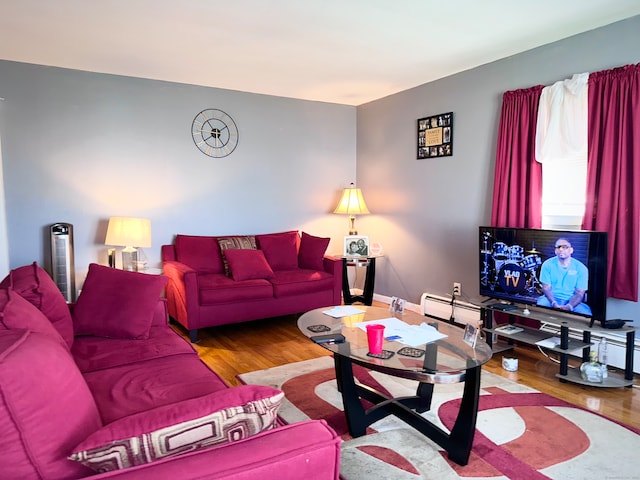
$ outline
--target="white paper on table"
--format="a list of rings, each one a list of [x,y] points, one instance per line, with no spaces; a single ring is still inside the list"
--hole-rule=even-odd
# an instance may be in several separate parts
[[[337,306],[331,309],[323,311],[323,314],[330,316],[334,318],[341,318],[347,316],[356,315],[366,313],[362,310],[351,306]]]
[[[433,342],[448,336],[441,333],[434,327],[424,322],[420,325],[410,325],[394,317],[356,324],[359,328],[366,331],[366,324],[379,324],[385,326],[384,336],[385,338],[397,336],[398,338],[393,340],[412,347],[416,347],[424,344]]]

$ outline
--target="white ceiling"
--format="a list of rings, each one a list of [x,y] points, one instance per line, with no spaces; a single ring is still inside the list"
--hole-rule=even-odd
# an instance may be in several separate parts
[[[358,105],[545,44],[640,14],[640,0],[224,0],[0,0],[0,59],[266,94],[350,105]]]

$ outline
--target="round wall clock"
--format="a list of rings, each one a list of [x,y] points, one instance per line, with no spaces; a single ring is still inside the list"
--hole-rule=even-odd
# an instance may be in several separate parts
[[[195,144],[202,152],[211,157],[218,158],[224,157],[233,152],[237,145],[239,137],[237,127],[234,121],[229,115],[222,111],[217,109],[206,109],[197,114],[192,123],[192,136]]]

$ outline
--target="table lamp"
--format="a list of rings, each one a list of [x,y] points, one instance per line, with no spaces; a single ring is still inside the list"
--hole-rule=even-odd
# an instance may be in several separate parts
[[[355,183],[351,182],[349,188],[344,189],[342,196],[338,205],[334,211],[337,214],[345,214],[349,215],[350,225],[349,235],[357,235],[357,232],[355,228],[355,215],[364,214],[368,214],[370,213],[367,207],[360,189],[355,187]]]
[[[149,219],[125,217],[110,217],[105,242],[109,246],[121,246],[125,247],[122,251],[122,270],[137,271],[138,252],[136,248],[147,248],[151,247],[151,224]]]

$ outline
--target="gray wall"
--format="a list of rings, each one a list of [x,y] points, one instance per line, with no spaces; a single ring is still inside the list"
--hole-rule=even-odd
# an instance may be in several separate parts
[[[597,71],[640,61],[640,16],[489,64],[358,107],[357,144],[357,178],[373,214],[359,220],[360,232],[383,244],[386,256],[377,266],[376,294],[400,296],[417,303],[423,291],[447,296],[454,281],[462,282],[463,297],[476,301],[478,293],[478,266],[477,247],[478,225],[489,224],[495,159],[495,146],[503,92],[539,84],[548,85],[580,72]],[[452,157],[416,160],[416,119],[450,111],[454,111],[454,153]],[[640,318],[638,303],[609,300],[608,305],[609,317]]]
[[[82,280],[90,262],[106,263],[105,232],[109,216],[138,216],[152,219],[153,247],[145,250],[151,266],[158,266],[160,246],[172,242],[174,234],[220,234],[265,233],[299,228],[312,234],[335,237],[337,250],[348,220],[332,213],[342,189],[355,179],[356,107],[296,100],[217,89],[0,61],[0,96],[5,98],[0,112],[9,248],[11,269],[35,260],[46,266],[48,247],[44,233],[50,223],[63,222],[73,223],[78,280]],[[219,108],[232,116],[239,127],[239,145],[230,156],[220,159],[209,158],[196,148],[191,136],[191,124],[197,113],[206,108]]]
[[[62,221],[74,224],[78,275],[81,280],[89,262],[106,263],[105,230],[109,215],[150,217],[153,225],[153,247],[146,252],[152,265],[158,265],[160,244],[169,243],[176,233],[205,234],[259,233],[298,228],[332,238],[331,251],[340,251],[348,220],[330,213],[343,186],[356,179],[373,214],[357,218],[358,232],[383,245],[385,256],[377,265],[376,293],[385,296],[397,295],[417,304],[423,291],[447,295],[453,281],[462,282],[463,298],[476,299],[478,288],[477,227],[489,223],[497,125],[503,91],[543,84],[548,85],[579,72],[600,70],[640,61],[640,17],[634,18],[437,81],[356,108],[337,105],[0,61],[0,97],[5,98],[0,113],[10,261],[11,268],[36,260],[45,261],[44,229],[51,223]],[[219,108],[230,114],[238,123],[241,141],[234,154],[224,159],[210,159],[195,149],[189,132],[193,117],[203,108]],[[416,160],[416,119],[449,111],[454,111],[454,156],[436,159]],[[609,300],[609,317],[640,318],[638,303]]]

